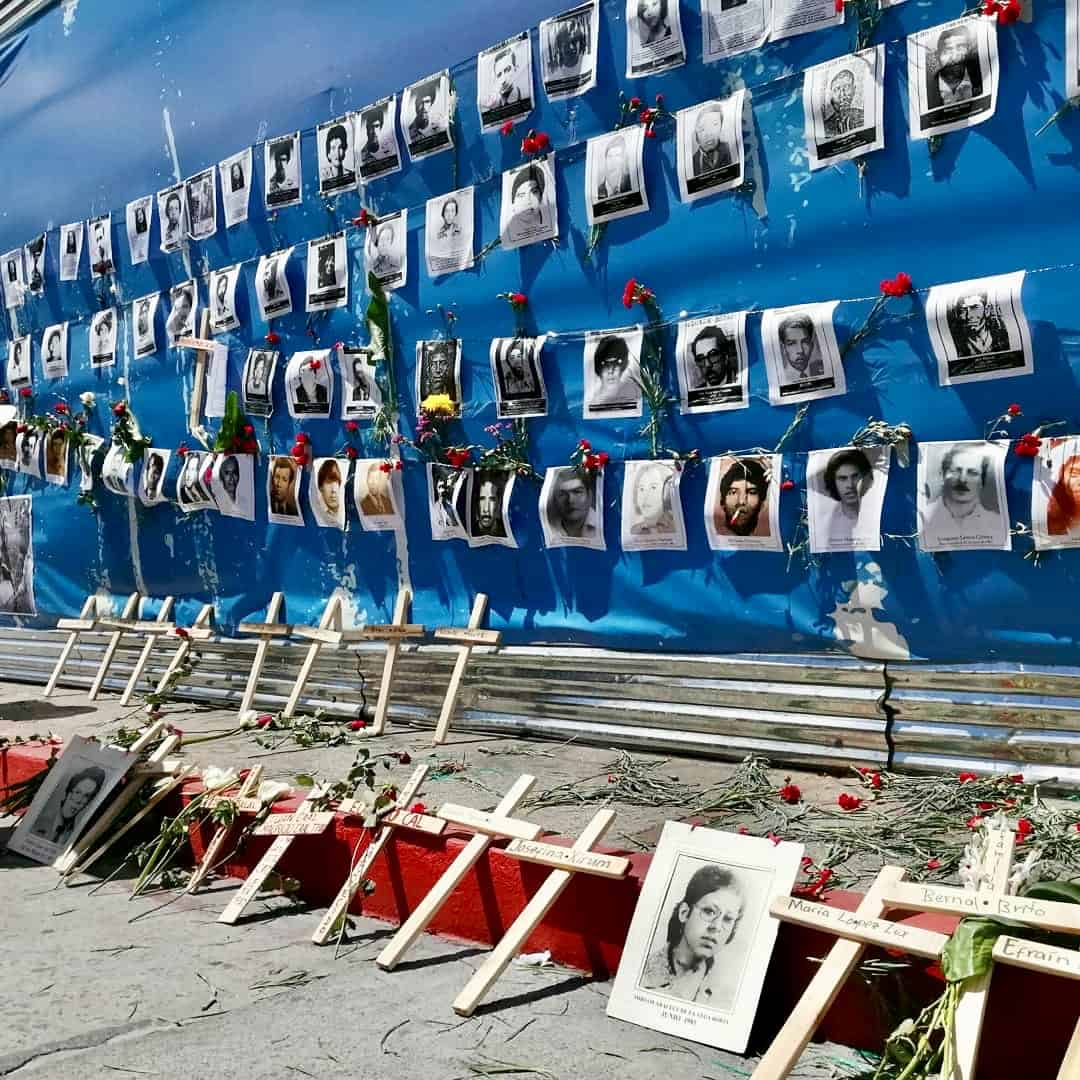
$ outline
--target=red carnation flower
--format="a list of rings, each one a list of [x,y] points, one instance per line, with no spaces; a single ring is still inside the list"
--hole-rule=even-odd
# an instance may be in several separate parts
[[[54,406],[54,411],[59,414],[64,415],[70,412],[68,405],[63,402],[61,402]]]
[[[395,471],[401,471],[403,467],[403,463],[401,460],[397,460],[394,464]]]
[[[645,108],[641,110],[640,116],[640,120],[642,123],[647,125],[651,122],[655,115],[655,110],[650,108]]]
[[[470,460],[471,453],[468,449],[456,448],[450,448],[445,453],[446,460],[455,468],[460,468]]]
[[[996,0],[985,0],[982,9],[982,13],[988,16],[997,14],[999,10],[999,5]]]
[[[766,838],[772,842],[774,846],[779,845],[783,840],[782,836],[769,832],[766,837]]]
[[[243,448],[244,452],[252,454],[256,453],[258,449],[258,444],[256,440],[252,439],[244,441]]]
[[[538,149],[538,145],[534,136],[530,135],[524,138],[521,145],[522,153],[535,153]]]
[[[932,858],[926,862],[926,869],[931,870],[939,869],[942,864],[940,860],[936,858]]]
[[[188,630],[182,627],[176,627],[174,633],[179,637],[185,639],[190,639],[190,634]]]
[[[344,423],[345,430],[352,432],[359,430],[359,423],[354,420],[349,420]]]
[[[780,798],[786,803],[791,804],[795,804],[799,802],[801,798],[801,789],[796,785],[787,782],[778,792]]]
[[[16,434],[21,434],[25,433],[28,429],[27,424],[17,424],[16,429]]]
[[[1023,774],[1011,774],[1006,778],[1010,781],[1014,783],[1021,784],[1024,782]]]
[[[518,307],[524,307],[527,303],[527,298],[526,294],[519,292],[510,293],[510,301],[513,306]]]
[[[260,728],[265,728],[272,724],[274,717],[269,714],[263,714],[258,717],[255,724]]]
[[[19,392],[21,397],[28,398],[32,396],[32,389],[28,386],[26,386],[21,388]]]
[[[391,472],[393,467],[391,463],[385,461],[380,464],[379,468],[381,472],[387,473]]]
[[[356,459],[358,456],[358,452],[356,448],[352,446],[348,446],[346,449],[346,456],[350,459]]]
[[[655,138],[656,134],[655,130],[651,126],[644,131],[644,137],[649,138]]]
[[[579,440],[578,449],[581,450],[587,451],[591,450],[591,443],[585,439]]]
[[[410,812],[416,814],[425,814],[427,811],[427,806],[422,802],[417,801],[410,808]]]
[[[500,132],[503,136],[507,136],[511,134],[513,130],[513,120],[506,120],[500,128]]]
[[[367,726],[366,720],[362,719],[353,720],[348,726],[350,730],[356,731],[365,729]]]
[[[638,286],[636,280],[632,278],[629,279],[624,287],[622,298],[622,303],[627,309],[631,308],[634,302],[636,293]]]
[[[1032,823],[1029,819],[1023,818],[1017,821],[1017,843],[1023,843],[1034,831],[1034,827]]]
[[[392,801],[396,800],[397,796],[397,791],[396,787],[391,786],[386,789],[385,792],[386,797]]]
[[[842,13],[844,8],[844,0],[834,0],[834,9],[836,14]]]
[[[254,433],[254,427],[250,424],[246,424],[243,429],[244,434],[251,437]]]
[[[210,485],[212,481],[212,466],[208,466],[205,470],[203,476],[203,481],[205,485]]]
[[[265,343],[273,345],[279,343],[281,339],[277,333],[271,330],[265,336]]]
[[[596,456],[599,466],[602,467],[606,466],[609,460],[609,454],[605,451],[600,451]]]
[[[839,795],[837,801],[839,806],[845,811],[853,811],[858,809],[863,803],[863,799],[846,792]]]
[[[296,435],[295,439],[297,443],[302,444],[308,444],[310,441],[310,437],[306,432],[301,432]]]
[[[1040,437],[1032,433],[1026,433],[1020,437],[1014,446],[1014,451],[1017,456],[1026,457],[1037,457],[1042,441]]]
[[[640,97],[635,96],[630,99],[629,104],[630,109],[639,109],[642,103]]]
[[[997,13],[998,24],[1007,25],[1017,22],[1022,15],[1022,7],[1018,0],[1006,0],[1005,4],[1001,6]]]
[[[794,489],[795,485],[794,481],[790,479],[785,479],[781,484],[781,490],[786,491]]]
[[[983,820],[982,815],[974,815],[969,817],[965,823],[967,828],[971,830],[975,830]]]
[[[1021,415],[1022,410],[1020,404],[1013,403],[1008,406],[1006,411],[1009,416],[1014,417]]]
[[[550,146],[551,141],[548,135],[542,131],[536,133],[534,140],[539,151],[545,150]]]
[[[978,780],[978,775],[974,772],[966,771],[958,774],[958,782],[962,784],[964,783],[973,782]]]
[[[659,107],[663,105],[664,99],[664,95],[661,93],[657,93],[655,97],[655,104]]]
[[[309,361],[309,366],[311,370],[316,371],[320,369],[322,365],[322,361],[316,358]]]

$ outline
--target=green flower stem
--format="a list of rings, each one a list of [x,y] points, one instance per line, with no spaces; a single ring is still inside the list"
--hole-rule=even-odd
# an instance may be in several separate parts
[[[889,298],[882,293],[876,300],[862,325],[851,337],[840,350],[840,356],[842,360],[851,349],[870,335],[876,328],[876,324]]]

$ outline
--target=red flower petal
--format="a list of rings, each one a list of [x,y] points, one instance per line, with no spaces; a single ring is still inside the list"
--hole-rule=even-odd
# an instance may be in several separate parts
[[[356,731],[365,729],[367,725],[366,719],[355,719],[348,725],[350,730]]]
[[[513,122],[510,120],[506,120],[500,128],[500,131],[503,136],[507,136],[511,134],[513,130]]]
[[[422,802],[415,802],[410,808],[410,812],[416,814],[425,814],[427,810],[426,805]]]
[[[790,479],[785,479],[780,485],[782,491],[786,491],[794,489],[795,485],[794,481]]]

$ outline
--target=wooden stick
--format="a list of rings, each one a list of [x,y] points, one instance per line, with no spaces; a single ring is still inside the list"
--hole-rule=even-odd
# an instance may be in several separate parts
[[[1057,1076],[1057,1080],[1076,1080],[1080,1075],[1080,1020],[1078,1020],[1061,1066]]]
[[[321,650],[323,642],[315,637],[309,644],[307,653],[298,673],[297,678],[282,714],[286,718],[293,716],[308,679]],[[328,600],[319,624],[319,629],[326,630],[333,628],[341,629],[341,609],[342,599],[340,594],[335,594]]]
[[[445,742],[472,648],[472,644],[462,644],[457,646],[458,654],[437,725],[433,741],[436,746]],[[478,593],[475,598],[467,629],[479,629],[487,610],[488,598],[486,594]]]
[[[385,970],[392,971],[438,913],[454,890],[488,849],[494,837],[484,833],[478,833],[472,837],[440,878],[376,958],[376,965]],[[535,776],[521,775],[496,807],[492,817],[509,819],[535,784]]]
[[[317,944],[325,944],[333,934],[340,921],[346,917],[351,902],[363,883],[366,874],[393,834],[397,826],[384,819],[361,858],[352,868],[344,884],[318,925],[310,940]],[[420,765],[414,771],[409,780],[399,794],[395,804],[398,809],[407,809],[419,790],[427,774],[428,765]]]
[[[390,695],[394,671],[400,649],[400,640],[391,639],[387,644],[379,693],[371,730],[372,735],[380,735],[384,733],[390,702]],[[401,588],[396,599],[393,620],[394,626],[407,626],[411,605],[411,589]]]
[[[133,669],[126,687],[120,699],[120,704],[125,705],[129,704],[144,670],[149,660],[156,641],[156,635],[151,632],[147,636],[142,652]],[[161,608],[155,622],[161,624],[168,623],[175,599],[171,596],[167,596],[163,601]]]
[[[124,633],[121,628],[112,633],[100,666],[89,692],[89,700],[95,700],[100,692],[108,670]],[[129,620],[134,616],[139,600],[139,593],[132,593],[127,599],[121,617]]]
[[[243,717],[251,707],[256,693],[259,678],[270,643],[270,638],[263,633],[259,641],[239,711],[239,717]],[[267,611],[267,622],[273,624],[279,618],[284,599],[283,592],[273,592]]]
[[[265,881],[296,838],[296,836],[277,836],[264,855],[219,917],[218,922],[235,924],[244,909],[254,898]],[[324,793],[323,787],[314,787],[295,813],[301,814],[314,812],[313,802]]]
[[[193,433],[199,427],[205,399],[205,378],[208,355],[205,350],[199,349],[196,353],[189,416],[189,431]],[[201,312],[198,337],[202,339],[207,339],[209,334],[210,318],[209,307]],[[181,340],[178,345],[184,344]]]
[[[753,1072],[751,1080],[784,1080],[795,1066],[849,976],[861,959],[864,947],[860,942],[845,939],[836,942],[818,968],[802,996]],[[901,868],[886,866],[880,870],[873,884],[859,905],[856,914],[864,918],[879,918],[888,909],[882,894],[886,888],[902,880],[905,871]]]
[[[484,997],[512,960],[573,878],[574,870],[558,869],[552,871],[539,889],[453,1002],[453,1011],[462,1016],[471,1016]],[[587,852],[605,835],[615,818],[615,812],[609,808],[597,812],[573,845],[574,851]]]
[[[888,906],[907,910],[936,912],[949,914],[998,916],[1043,929],[1067,933],[1080,933],[1080,905],[1025,897],[980,893],[955,887],[930,885],[926,883],[903,883],[891,887],[884,898]]]
[[[445,803],[438,810],[438,816],[451,823],[464,825],[473,830],[494,837],[507,837],[524,840],[537,840],[543,831],[541,826],[519,819],[513,818],[495,811],[490,813],[451,803]]]
[[[219,825],[205,850],[203,858],[195,868],[185,888],[185,893],[194,893],[198,887],[217,863],[222,848],[231,831],[231,826]],[[263,774],[264,766],[259,764],[248,771],[237,792],[238,798],[247,798],[257,790]]]
[[[174,655],[154,692],[158,694],[163,693],[169,682],[186,661],[194,642],[191,637],[182,638]],[[189,630],[199,630],[209,625],[212,620],[214,608],[212,604],[204,604],[200,610]]]
[[[43,692],[43,697],[48,697],[54,692],[63,669],[66,664],[75,645],[80,631],[72,628],[64,645],[48,682]],[[95,599],[94,594],[88,595],[80,612],[80,620],[89,622],[88,630],[93,627],[92,617],[95,612]]]
[[[163,732],[167,725],[165,719],[159,719],[148,725],[127,749],[129,754],[138,754],[152,742]],[[161,760],[152,756],[151,760]]]

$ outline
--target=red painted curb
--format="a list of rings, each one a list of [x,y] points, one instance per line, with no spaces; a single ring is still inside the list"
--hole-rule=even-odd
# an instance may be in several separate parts
[[[1077,1018],[1077,995],[1070,982],[1000,964],[995,971],[985,1025],[977,1080],[1015,1080],[1016,1076],[1055,1077]],[[525,946],[525,951],[551,950],[552,961],[606,978],[616,970],[651,855],[600,848],[630,857],[629,876],[617,881],[578,873]],[[430,932],[463,943],[489,945],[497,942],[549,873],[547,868],[514,860],[504,852],[505,842],[496,841],[431,923]],[[939,995],[943,983],[927,974],[928,962],[912,958],[910,969],[887,977],[879,990],[855,973],[837,998],[818,1031],[818,1037],[865,1050],[879,1048],[891,1027]],[[452,825],[439,837],[398,829],[370,873],[376,892],[354,902],[352,911],[397,924],[421,901],[472,834]],[[751,1052],[764,1049],[796,1004],[818,966],[811,959],[825,956],[835,937],[783,923],[773,955],[751,1041]],[[324,835],[298,837],[278,866],[281,874],[300,880],[300,896],[314,906],[327,906],[345,880],[351,863],[365,848],[371,836],[356,817],[339,815]],[[272,841],[254,837],[222,870],[230,876],[245,878]],[[48,752],[10,748],[10,783],[43,768]],[[899,920],[949,934],[959,919],[926,913]],[[863,899],[860,893],[836,889],[824,903],[853,911]],[[192,829],[191,844],[195,858],[201,858],[214,828]],[[904,1016],[886,1017],[881,1012],[884,996],[904,1002]],[[295,810],[300,800],[291,797],[275,804],[275,812]],[[202,788],[195,780],[183,786],[183,799],[188,800]],[[870,947],[865,958],[897,959]],[[1018,1038],[1018,1001],[1023,1005],[1022,1037]],[[547,842],[569,844],[565,838],[549,834]],[[497,987],[488,1000],[499,998]]]

